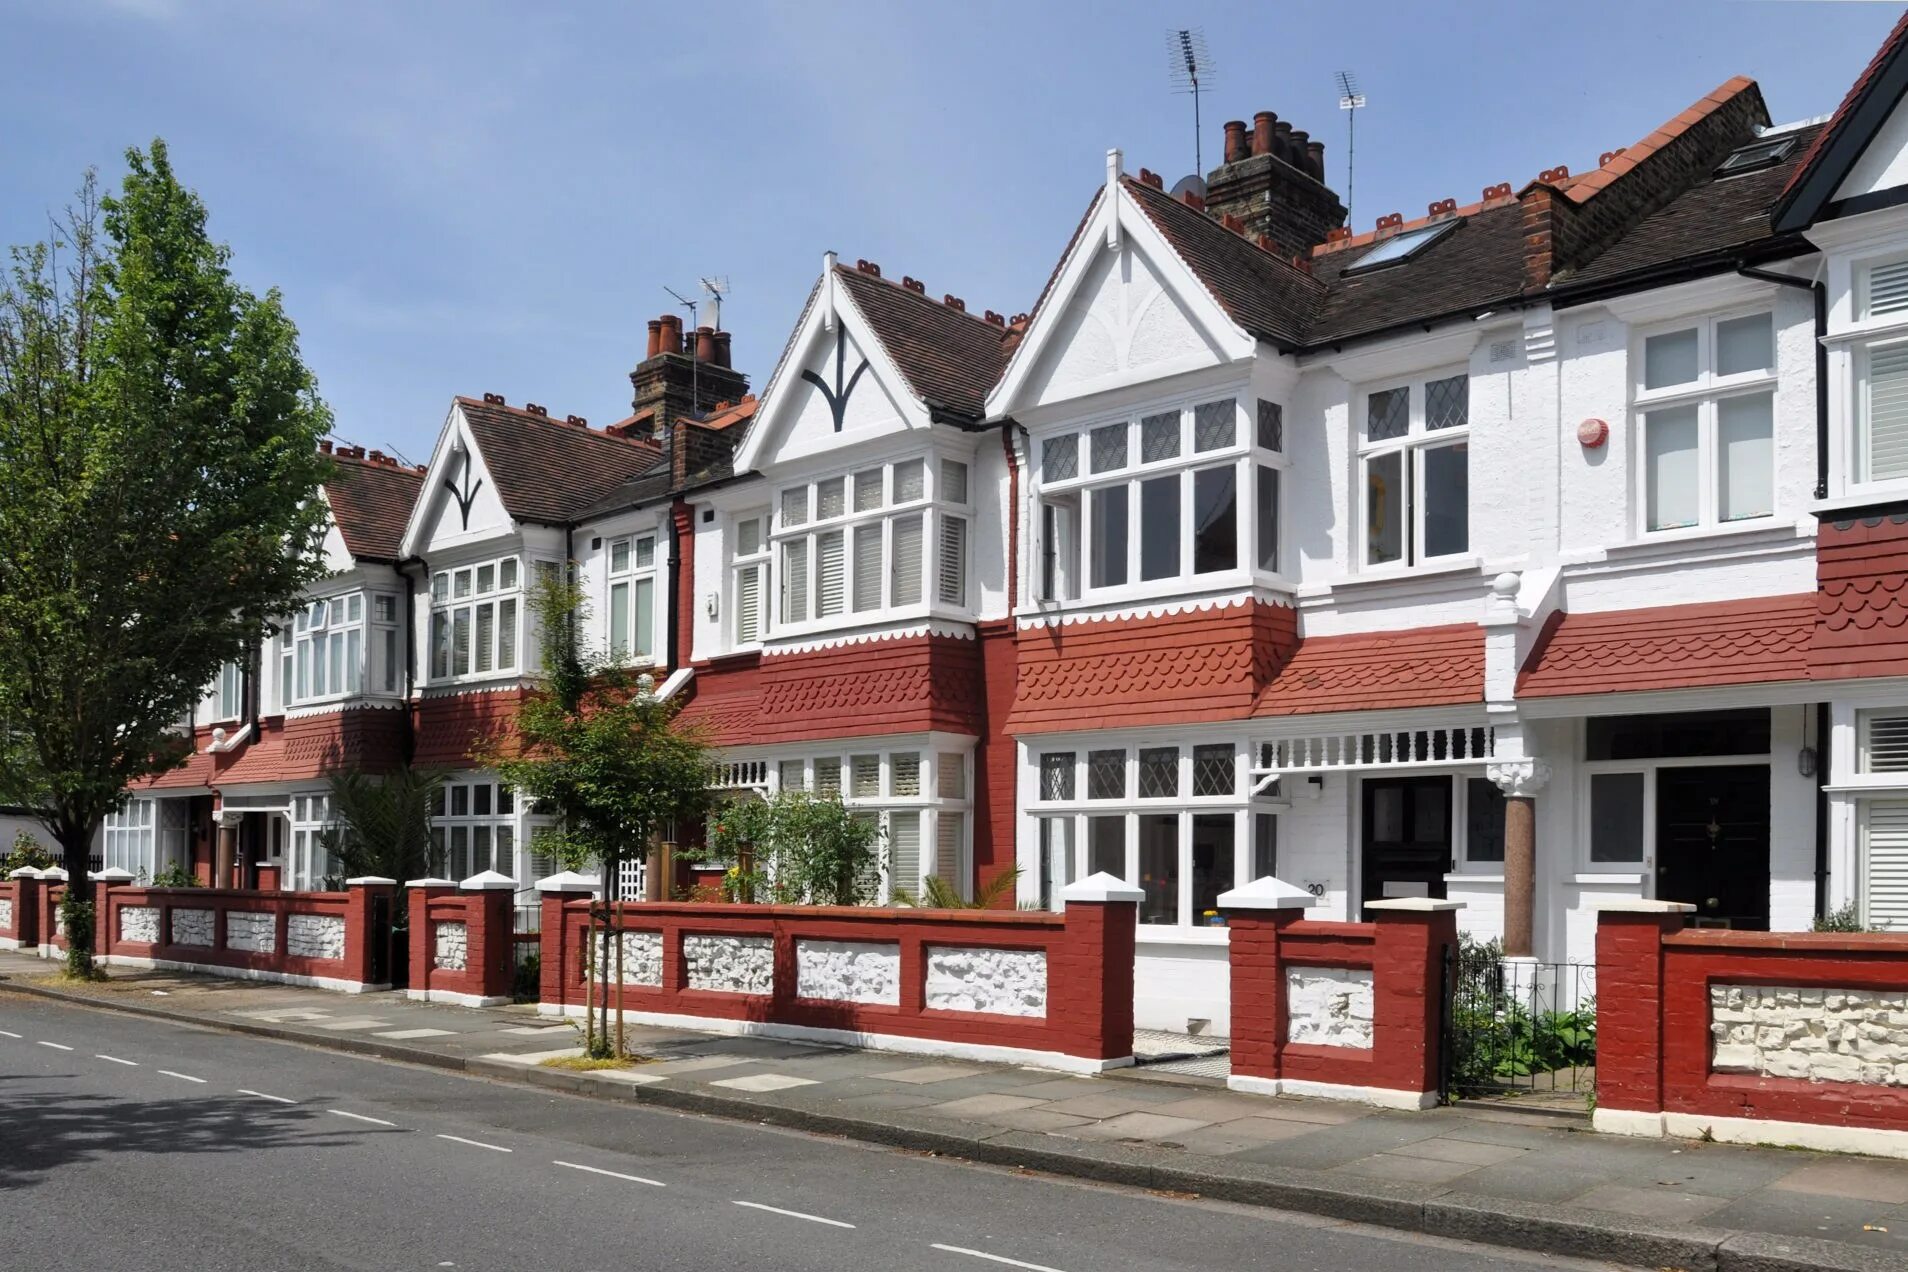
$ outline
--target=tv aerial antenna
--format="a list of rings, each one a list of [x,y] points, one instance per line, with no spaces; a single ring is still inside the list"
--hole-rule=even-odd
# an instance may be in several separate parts
[[[682,295],[674,289],[665,285],[663,289],[671,295],[690,315],[688,346],[691,360],[692,380],[692,414],[700,418],[701,408],[699,389],[699,360],[695,355],[695,333],[698,328],[698,302]]]
[[[1200,28],[1176,29],[1168,36],[1169,56],[1169,77],[1177,92],[1190,95],[1193,103],[1195,138],[1195,175],[1203,177],[1204,172],[1201,142],[1200,97],[1206,92],[1215,69],[1212,63],[1203,32]]]
[[[721,312],[723,303],[730,291],[730,283],[727,275],[721,276],[706,276],[698,279],[703,296],[707,297],[712,307],[712,326],[718,331],[722,330]]]
[[[1355,152],[1355,122],[1356,112],[1367,104],[1367,98],[1360,92],[1356,76],[1350,70],[1342,70],[1336,73],[1335,82],[1339,92],[1339,108],[1347,113],[1348,125],[1346,206],[1347,204],[1347,224],[1351,221],[1351,210],[1354,194]]]

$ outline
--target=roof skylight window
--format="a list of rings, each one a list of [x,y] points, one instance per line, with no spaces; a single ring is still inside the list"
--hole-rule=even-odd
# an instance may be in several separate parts
[[[1352,274],[1403,262],[1415,256],[1456,227],[1459,220],[1453,218],[1396,234],[1384,240],[1346,267],[1343,273]]]
[[[1757,141],[1738,148],[1727,157],[1715,172],[1718,177],[1731,176],[1770,167],[1787,157],[1795,147],[1798,139],[1794,135]]]

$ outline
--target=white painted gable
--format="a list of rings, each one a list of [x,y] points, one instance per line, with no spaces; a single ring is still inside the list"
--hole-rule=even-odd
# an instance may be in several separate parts
[[[738,456],[737,469],[762,472],[850,448],[860,448],[913,431],[924,435],[932,427],[924,405],[913,395],[854,304],[848,291],[824,274],[821,293],[804,318],[787,360],[778,372],[757,421]]]
[[[454,406],[439,439],[425,478],[424,489],[413,511],[404,539],[405,554],[429,556],[433,551],[492,538],[513,531],[516,526],[502,504],[489,471],[464,420],[461,408]]]
[[[1887,121],[1864,150],[1834,195],[1836,201],[1908,185],[1908,102],[1898,103]]]
[[[355,568],[356,562],[348,548],[329,506],[329,500],[321,487],[319,498],[326,504],[326,528],[321,551],[327,574],[338,574]]]

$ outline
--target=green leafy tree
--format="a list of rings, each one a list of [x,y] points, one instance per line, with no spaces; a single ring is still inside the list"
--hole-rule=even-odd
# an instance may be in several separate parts
[[[373,876],[392,878],[402,886],[407,880],[434,876],[445,867],[433,838],[431,821],[448,774],[441,771],[404,765],[387,775],[372,776],[356,771],[339,771],[328,774],[330,823],[320,841],[339,865],[342,878]]]
[[[542,583],[532,605],[541,622],[542,678],[520,707],[512,730],[482,761],[554,821],[536,835],[535,846],[573,869],[601,869],[607,904],[593,907],[589,949],[614,952],[620,962],[621,938],[615,915],[623,863],[644,856],[653,838],[706,809],[716,772],[701,736],[675,721],[677,705],[658,700],[648,679],[584,647],[581,635],[587,611],[579,590],[568,580],[552,580]],[[612,1039],[609,1015],[611,957],[592,959],[600,990],[586,1018],[586,1048],[593,1059],[622,1055],[622,1017],[619,1005]]]
[[[771,898],[779,902],[853,906],[872,902],[880,891],[879,830],[873,820],[855,815],[836,797],[821,797],[798,791],[784,791],[767,800],[740,801],[725,808],[710,828],[710,846],[715,858],[731,868],[725,877],[731,897],[741,901]]]
[[[0,717],[8,723],[0,756],[0,802],[29,806],[59,845],[68,876],[69,971],[93,976],[89,851],[98,827],[132,783],[179,765],[191,743],[179,726],[225,662],[248,663],[274,616],[288,613],[319,573],[324,504],[315,495],[328,468],[315,448],[331,423],[276,291],[257,296],[230,277],[228,249],[207,237],[205,206],[177,180],[162,141],[147,150],[131,150],[119,194],[101,197],[92,174],[45,242],[14,249],[0,292],[0,610]]]

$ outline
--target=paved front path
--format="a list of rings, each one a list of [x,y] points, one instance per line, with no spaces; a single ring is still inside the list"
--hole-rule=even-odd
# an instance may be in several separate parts
[[[1321,1101],[1237,1095],[1210,1081],[1123,1073],[1094,1077],[631,1026],[629,1044],[653,1060],[627,1071],[585,1076],[538,1067],[540,1058],[574,1049],[577,1033],[524,1007],[478,1010],[413,1003],[391,994],[356,996],[195,976],[141,973],[86,992],[109,1002],[302,1041],[501,1075],[623,1099],[715,1112],[1078,1175],[1161,1186],[1511,1244],[1595,1254],[1647,1265],[1719,1266],[1691,1256],[1690,1244],[1723,1248],[1733,1234],[1767,1234],[1726,1247],[1767,1251],[1768,1262],[1720,1266],[1908,1266],[1908,1163],[1681,1141],[1648,1141],[1596,1135],[1577,1126],[1474,1105],[1407,1115]],[[40,960],[0,953],[0,976],[34,988],[52,969]],[[1817,1249],[1816,1240],[1859,1248]]]

